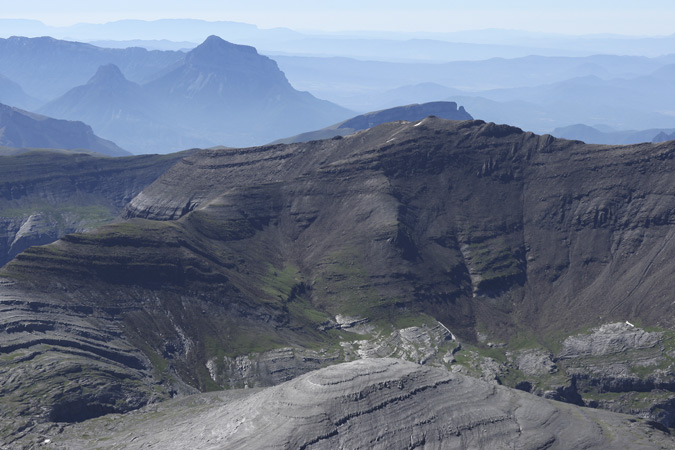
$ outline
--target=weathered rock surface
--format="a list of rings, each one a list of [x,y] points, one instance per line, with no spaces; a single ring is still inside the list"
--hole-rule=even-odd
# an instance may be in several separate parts
[[[305,349],[289,347],[261,353],[232,357],[213,358],[206,362],[211,378],[220,385],[231,388],[266,386],[275,385],[289,380],[304,373],[338,362],[343,359],[338,351],[328,352],[324,351],[318,352]]]
[[[571,377],[575,395],[587,405],[652,418],[669,427],[675,427],[675,343],[672,332],[649,332],[624,322],[607,324],[593,329],[591,333],[571,336],[564,340],[562,349],[558,356],[560,363]]]
[[[621,354],[627,351],[637,351],[653,349],[663,341],[663,332],[648,332],[625,323],[613,323],[603,325],[597,328],[589,335],[577,335],[566,338],[562,344],[562,349],[557,356],[562,359],[570,359],[594,356],[605,356]]]
[[[220,398],[168,404],[151,408],[147,412],[118,418],[105,418],[68,429],[63,434],[52,437],[50,446],[58,448],[83,449],[103,445],[107,448],[176,448],[211,449],[219,448],[300,449],[366,448],[373,449],[409,448],[440,449],[493,448],[545,449],[666,449],[675,446],[675,439],[645,422],[630,417],[548,401],[519,391],[493,385],[450,372],[393,359],[366,359],[333,366],[306,374],[278,386],[251,393],[225,394]]]
[[[557,370],[556,364],[553,362],[551,354],[540,349],[531,349],[517,354],[515,358],[516,366],[518,369],[528,376],[542,376],[553,373]]]
[[[168,397],[164,391],[155,389],[151,371],[152,365],[145,355],[125,338],[120,321],[115,319],[120,311],[99,309],[65,303],[46,296],[32,296],[4,294],[0,299],[0,392],[4,418],[0,435],[0,442],[8,444],[26,435],[33,436],[42,429],[49,429],[48,422],[77,422],[112,412],[123,412],[139,408],[149,402]],[[9,281],[0,280],[0,287],[7,289],[13,284]]]
[[[364,339],[360,339],[350,342],[341,342],[342,350],[346,361],[361,358],[381,358],[386,357],[403,359],[421,364],[440,365],[451,363],[453,352],[457,350],[459,345],[454,339],[451,333],[441,323],[431,327],[425,325],[421,326],[409,327],[389,333],[376,332]]]
[[[559,350],[555,352],[541,348],[530,348],[514,351],[503,348],[502,359],[498,360],[480,354],[480,349],[460,349],[456,356],[465,362],[452,370],[469,373],[487,380],[495,379],[522,390],[556,400],[632,414],[657,421],[667,427],[675,426],[675,336],[672,331],[646,331],[628,322],[604,324],[585,333],[569,336],[563,340]]]

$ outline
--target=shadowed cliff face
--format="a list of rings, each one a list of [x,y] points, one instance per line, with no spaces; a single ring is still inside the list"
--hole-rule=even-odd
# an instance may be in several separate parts
[[[456,122],[428,118],[421,121],[389,123],[342,139],[244,149],[200,151],[183,159],[132,200],[124,212],[128,221],[88,233],[71,235],[54,244],[26,251],[0,273],[7,280],[0,288],[0,301],[8,313],[3,316],[2,351],[14,360],[4,372],[3,388],[21,392],[11,375],[22,370],[29,377],[41,374],[40,359],[60,354],[77,355],[51,364],[64,371],[63,386],[75,382],[67,364],[76,364],[90,376],[77,380],[85,393],[70,393],[67,402],[86,397],[90,409],[123,411],[176,392],[229,386],[233,366],[249,363],[236,357],[289,347],[313,351],[316,365],[343,361],[352,342],[380,337],[411,325],[423,327],[438,320],[462,340],[475,343],[483,335],[506,341],[525,335],[539,343],[615,320],[672,328],[674,315],[670,294],[673,222],[673,143],[618,147],[593,146],[525,133],[516,128],[474,121]],[[101,382],[102,365],[114,365],[119,374],[115,393],[91,394]],[[254,383],[262,385],[285,380],[261,369]],[[37,402],[52,411],[66,400],[54,398]],[[293,374],[316,367],[296,365]],[[79,331],[88,328],[100,330],[100,336]],[[73,320],[59,323],[61,311]],[[44,335],[31,332],[31,327],[42,327]],[[32,366],[20,362],[31,353]]]

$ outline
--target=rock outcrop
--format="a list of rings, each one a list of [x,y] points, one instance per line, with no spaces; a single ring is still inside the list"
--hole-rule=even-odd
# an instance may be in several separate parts
[[[561,401],[635,415],[655,420],[667,427],[675,427],[675,336],[672,331],[646,331],[629,322],[603,324],[586,332],[565,337],[555,352],[540,347],[511,350],[504,343],[498,348],[493,346],[491,356],[481,355],[481,350],[474,348],[461,348],[455,356],[465,364],[453,366],[453,370],[469,373],[490,380],[489,373],[494,380],[534,394]]]

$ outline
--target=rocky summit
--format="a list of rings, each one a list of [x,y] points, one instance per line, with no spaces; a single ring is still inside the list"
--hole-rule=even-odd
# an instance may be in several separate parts
[[[272,144],[306,142],[312,140],[327,139],[339,136],[346,136],[384,123],[401,120],[412,121],[417,121],[429,116],[453,120],[471,120],[474,118],[460,105],[458,109],[456,102],[442,101],[419,104],[411,104],[368,113],[353,117],[344,121],[322,129],[275,141]]]
[[[610,447],[609,436],[622,436],[632,425],[661,437],[673,425],[675,337],[671,282],[673,246],[673,142],[618,147],[591,145],[523,132],[517,128],[478,121],[452,121],[431,117],[420,120],[391,122],[345,137],[286,145],[199,151],[182,158],[127,203],[120,222],[24,251],[0,271],[0,389],[10,416],[0,431],[12,445],[57,436],[66,423],[84,422],[109,413],[124,413],[183,394],[241,387],[256,388],[291,383],[241,397],[241,430],[207,432],[207,436],[251,439],[247,426],[278,427],[255,413],[255,402],[322,385],[328,399],[331,385],[363,365],[387,374],[382,384],[403,382],[395,404],[404,404],[419,380],[417,399],[459,382],[480,399],[495,399],[495,409],[472,410],[452,428],[443,428],[441,417],[453,417],[453,400],[441,405],[421,399],[410,404],[431,405],[419,423],[395,426],[383,442],[430,442],[499,447],[507,443],[546,449],[551,437],[578,430],[576,416],[595,417],[602,423],[579,448]],[[352,412],[330,399],[315,411],[300,395],[297,415],[278,429],[290,445],[349,445],[347,439],[366,439],[387,432],[386,419],[388,401],[357,381],[350,389],[367,399]],[[581,405],[635,414],[631,420],[547,402],[530,394]],[[393,362],[357,363],[359,359],[396,356],[428,367]],[[355,363],[302,376],[321,367],[351,361]],[[382,416],[361,413],[382,403]],[[229,411],[218,410],[227,423],[238,424]],[[485,423],[485,441],[478,438],[479,423]],[[496,388],[499,383],[531,394]],[[568,438],[585,440],[581,430]],[[488,385],[458,375],[472,375]]]
[[[149,95],[158,103],[167,121],[195,130],[217,144],[236,146],[252,145],[267,142],[279,137],[325,126],[350,116],[350,111],[328,101],[317,99],[309,93],[295,90],[273,60],[260,54],[252,47],[230,43],[216,36],[210,36],[201,44],[186,54],[181,64],[171,67],[144,86]]]

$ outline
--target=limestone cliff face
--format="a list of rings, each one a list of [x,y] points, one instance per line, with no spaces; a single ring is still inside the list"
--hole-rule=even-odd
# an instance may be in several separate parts
[[[5,263],[22,251],[31,246],[48,244],[57,240],[59,236],[59,226],[55,221],[41,213],[37,211],[27,217],[15,218],[6,218],[0,221],[0,230],[2,230],[3,251],[4,250],[1,262]]]
[[[65,237],[52,245],[30,248],[1,271],[8,283],[0,288],[0,298],[7,310],[22,309],[22,315],[3,314],[2,351],[11,359],[2,380],[38,377],[42,366],[26,366],[22,355],[48,340],[55,370],[72,375],[68,363],[92,373],[83,391],[72,398],[86,398],[91,411],[124,411],[131,392],[139,393],[139,403],[195,388],[203,391],[244,384],[261,387],[320,366],[362,356],[396,356],[427,363],[472,368],[474,351],[477,372],[497,383],[530,383],[532,392],[550,391],[572,402],[567,378],[582,381],[575,368],[590,373],[577,359],[554,356],[568,336],[612,322],[654,327],[665,336],[675,326],[670,285],[673,245],[673,143],[617,147],[595,146],[526,133],[519,129],[476,121],[457,122],[428,118],[419,121],[390,123],[340,139],[242,149],[204,150],[183,158],[138,195],[124,209],[125,222]],[[656,347],[657,363],[632,368],[642,380],[660,372],[665,406],[672,397],[672,345],[664,337]],[[55,318],[72,309],[86,308],[96,336],[83,334]],[[95,388],[108,382],[98,365],[113,364],[119,372],[115,396]],[[56,399],[45,399],[25,409],[25,417],[44,417],[44,411],[58,410]],[[537,385],[558,366],[561,386]],[[99,350],[109,339],[104,336],[115,336],[119,351]],[[18,334],[25,324],[45,328],[43,333]],[[435,330],[442,326],[448,333],[415,333],[409,329]],[[119,357],[127,353],[137,355],[133,361]],[[44,297],[55,304],[44,308]]]

